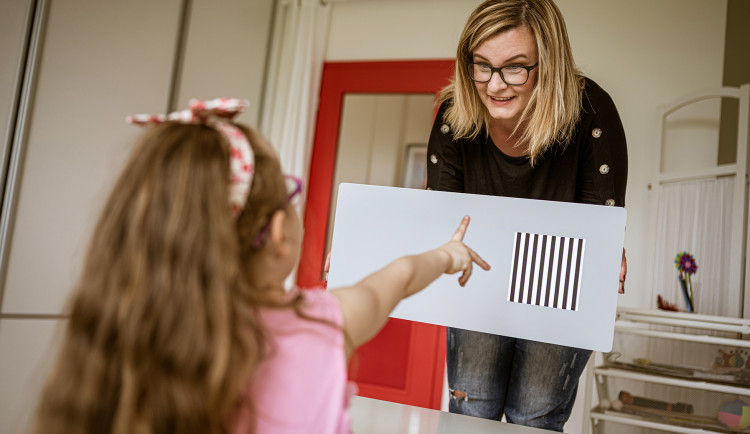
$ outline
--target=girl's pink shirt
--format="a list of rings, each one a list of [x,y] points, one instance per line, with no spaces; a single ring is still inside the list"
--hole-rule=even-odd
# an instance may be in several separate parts
[[[351,420],[348,411],[349,402],[355,391],[354,385],[348,382],[343,330],[343,318],[338,299],[321,287],[311,290],[299,291],[303,297],[302,312],[312,318],[320,319],[324,322],[302,318],[291,309],[262,309],[261,316],[268,331],[270,352],[246,387],[236,413],[233,426],[233,434],[248,433],[255,424],[255,433],[350,433]],[[257,412],[254,418],[245,400],[249,394]]]

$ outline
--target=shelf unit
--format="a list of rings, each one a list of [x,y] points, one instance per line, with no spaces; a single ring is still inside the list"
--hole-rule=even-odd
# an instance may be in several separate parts
[[[659,373],[648,372],[644,369],[636,369],[618,364],[608,363],[608,355],[600,353],[604,363],[597,366],[595,361],[599,357],[592,357],[589,362],[588,373],[589,380],[585,401],[589,432],[603,433],[603,421],[639,427],[655,429],[677,433],[725,433],[718,424],[713,428],[707,423],[674,422],[643,417],[633,414],[593,405],[593,388],[596,387],[598,397],[613,398],[608,389],[608,379],[615,378],[703,391],[725,393],[750,398],[750,385],[704,378],[694,379]],[[672,340],[710,344],[741,349],[750,349],[750,323],[750,319],[743,319],[656,310],[645,310],[626,308],[618,308],[614,334],[626,334]],[[713,336],[704,332],[721,332],[730,337]],[[675,328],[690,328],[690,331],[682,331]]]

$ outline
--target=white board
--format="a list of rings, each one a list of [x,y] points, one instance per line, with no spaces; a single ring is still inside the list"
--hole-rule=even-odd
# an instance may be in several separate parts
[[[482,256],[493,268],[486,272],[476,265],[470,281],[462,289],[458,283],[458,275],[444,275],[423,291],[400,302],[391,317],[600,351],[610,351],[612,346],[626,215],[624,208],[591,205],[343,183],[339,187],[332,244],[328,288],[351,285],[400,256],[417,253],[437,247],[449,241],[464,215],[469,215],[471,220],[464,242]]]

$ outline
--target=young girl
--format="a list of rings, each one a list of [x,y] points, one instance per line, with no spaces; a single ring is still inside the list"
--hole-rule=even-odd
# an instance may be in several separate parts
[[[285,432],[330,433],[349,432],[346,360],[355,348],[377,334],[398,301],[421,290],[442,274],[463,272],[458,282],[463,286],[472,273],[472,263],[489,270],[489,265],[462,242],[469,220],[466,216],[448,244],[422,254],[400,258],[349,288],[286,292],[282,284],[298,260],[301,236],[300,220],[290,201],[301,191],[301,181],[283,175],[271,146],[252,129],[230,122],[248,103],[230,98],[204,102],[192,100],[190,109],[165,116],[134,116],[130,122],[151,125],[129,159],[110,196],[94,232],[79,283],[71,301],[71,312],[61,350],[42,394],[34,427],[35,433],[196,433]]]

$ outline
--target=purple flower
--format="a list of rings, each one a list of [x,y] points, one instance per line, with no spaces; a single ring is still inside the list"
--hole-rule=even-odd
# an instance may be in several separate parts
[[[681,273],[685,273],[691,275],[696,273],[698,267],[693,256],[687,252],[683,252],[676,255],[675,262],[676,267]]]

